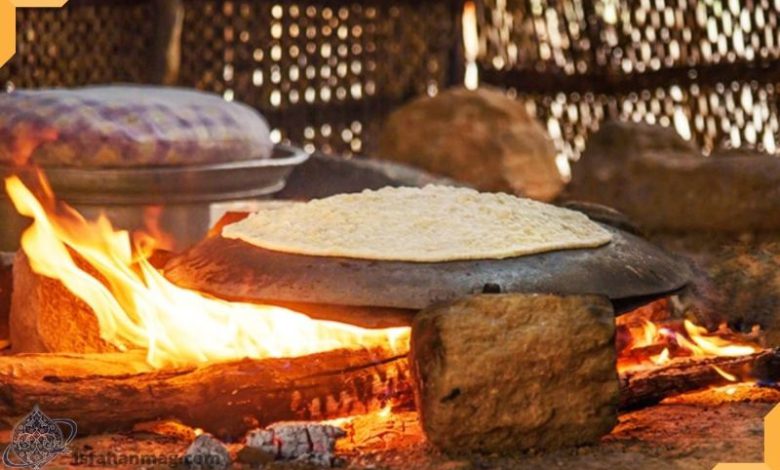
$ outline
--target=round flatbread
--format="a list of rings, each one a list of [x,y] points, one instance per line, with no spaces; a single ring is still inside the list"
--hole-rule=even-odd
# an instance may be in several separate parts
[[[609,243],[612,234],[581,213],[528,199],[497,193],[481,193],[472,189],[438,186],[427,186],[423,188],[386,188],[354,194],[339,195],[269,211],[260,211],[241,221],[224,227],[221,236],[241,240],[266,249],[294,254],[418,262],[438,262],[475,259],[500,259],[556,250],[595,247]]]

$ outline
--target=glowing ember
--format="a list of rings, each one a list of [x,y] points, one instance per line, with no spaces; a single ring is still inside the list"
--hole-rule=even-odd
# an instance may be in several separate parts
[[[341,348],[350,349],[384,347],[403,354],[408,348],[409,329],[405,327],[371,330],[334,322],[314,320],[304,315],[281,307],[224,301],[173,285],[146,260],[152,248],[135,246],[128,232],[114,229],[105,216],[93,221],[85,219],[72,208],[57,203],[44,180],[44,196],[39,200],[16,176],[5,180],[6,190],[19,213],[34,218],[34,223],[23,234],[21,244],[33,270],[38,274],[59,280],[75,295],[91,307],[97,318],[102,338],[122,349],[146,348],[148,362],[157,367],[244,358],[295,357]],[[98,273],[98,278],[76,264],[72,252]]]
[[[331,420],[323,423],[335,425],[345,430],[348,436],[336,442],[336,450],[341,453],[368,452],[423,443],[425,441],[419,419],[419,415],[413,411],[393,410],[388,406],[374,412],[336,420]]]

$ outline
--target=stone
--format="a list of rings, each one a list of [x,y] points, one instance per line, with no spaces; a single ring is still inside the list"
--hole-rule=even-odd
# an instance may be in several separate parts
[[[256,448],[245,446],[238,451],[236,458],[238,462],[250,465],[253,468],[260,468],[275,461],[275,455],[269,452]]]
[[[360,192],[367,189],[378,189],[388,186],[397,187],[401,186],[422,187],[429,184],[446,185],[461,185],[452,180],[434,175],[409,166],[385,160],[365,158],[349,158],[313,153],[307,161],[294,168],[286,181],[285,187],[272,197],[279,200],[307,200],[326,197],[338,194]]]
[[[11,346],[13,353],[98,353],[119,351],[116,347],[101,338],[97,318],[91,308],[84,302],[72,294],[60,281],[37,274],[33,271],[25,254],[20,250],[16,255],[13,266],[13,287],[9,325]],[[82,269],[90,269],[82,262]],[[94,270],[89,271],[94,274]]]
[[[530,450],[545,450],[594,443],[616,425],[619,388],[616,363],[614,314],[609,299],[599,296],[561,296],[546,294],[481,294],[424,310],[416,317],[413,325],[410,358],[415,380],[416,401],[425,434],[432,444],[448,453],[507,453]]]
[[[193,470],[224,470],[231,467],[231,460],[229,452],[226,446],[220,441],[210,434],[204,433],[196,438],[187,449],[183,460],[186,468]]]
[[[545,201],[551,201],[563,190],[564,182],[556,163],[556,150],[552,141],[540,123],[530,116],[522,102],[508,97],[497,89],[483,88],[473,91],[454,87],[433,97],[419,98],[393,112],[386,121],[379,139],[379,157],[415,166],[471,185],[480,190],[509,192]]]
[[[567,193],[569,197],[611,206],[621,211],[645,229],[686,231],[699,230],[734,232],[752,230],[780,230],[780,159],[748,151],[715,154],[707,159],[692,143],[684,140],[671,129],[648,125],[623,122],[608,122],[589,139],[587,147],[580,160],[572,169],[572,181]]]
[[[780,347],[780,233],[738,234],[678,233],[654,233],[651,239],[672,252],[690,259],[695,266],[692,287],[681,296],[684,310],[698,322],[712,329],[725,322],[734,329],[749,333],[757,324],[762,330],[762,337],[767,347]]]
[[[622,191],[630,191],[631,187],[621,187],[617,183],[623,180],[628,162],[639,156],[651,153],[659,153],[689,159],[699,158],[700,153],[693,143],[685,140],[671,128],[640,123],[617,121],[608,121],[603,123],[600,129],[589,137],[586,148],[580,159],[572,164],[572,178],[568,191],[580,194],[597,195],[615,200],[622,196]]]

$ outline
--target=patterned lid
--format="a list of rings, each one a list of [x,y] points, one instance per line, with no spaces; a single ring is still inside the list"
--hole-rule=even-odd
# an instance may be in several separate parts
[[[0,163],[22,164],[32,162],[46,166],[109,167],[184,165],[266,158],[271,156],[272,146],[268,125],[260,114],[248,106],[227,102],[216,95],[183,89],[146,86],[105,86],[74,89],[21,90],[0,96]]]

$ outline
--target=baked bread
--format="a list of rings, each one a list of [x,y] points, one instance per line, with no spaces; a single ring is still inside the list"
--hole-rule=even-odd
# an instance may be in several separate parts
[[[374,191],[367,190],[357,194],[344,194],[270,210],[262,210],[241,221],[225,226],[222,230],[222,237],[238,239],[265,249],[301,255],[341,257],[375,260],[419,262],[443,262],[460,260],[501,259],[564,249],[593,248],[609,243],[612,235],[582,213],[531,200],[500,193],[481,193],[472,189],[430,185],[423,188],[389,187]]]

